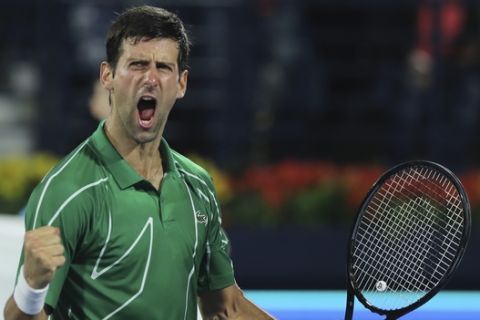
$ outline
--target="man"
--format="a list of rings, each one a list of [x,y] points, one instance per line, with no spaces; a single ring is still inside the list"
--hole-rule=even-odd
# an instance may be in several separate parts
[[[272,319],[266,313],[244,298],[234,279],[228,240],[221,227],[219,210],[211,180],[204,170],[170,148],[162,136],[169,113],[176,100],[183,97],[187,88],[189,43],[183,24],[176,15],[162,9],[144,6],[127,10],[114,21],[107,36],[107,61],[101,64],[100,81],[109,93],[111,112],[94,133],[53,169],[33,192],[27,207],[25,240],[14,294],[8,301],[4,311],[6,319],[46,319],[49,313],[56,319],[196,319],[197,295],[204,319]]]

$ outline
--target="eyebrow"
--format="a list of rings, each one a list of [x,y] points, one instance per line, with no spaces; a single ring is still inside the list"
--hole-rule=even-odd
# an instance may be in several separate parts
[[[139,62],[143,63],[148,64],[152,61],[150,58],[138,57],[131,57],[126,60],[127,64],[129,64],[133,62]],[[173,68],[175,67],[175,62],[173,62],[161,61],[157,60],[153,62],[157,65],[155,66],[167,66]]]

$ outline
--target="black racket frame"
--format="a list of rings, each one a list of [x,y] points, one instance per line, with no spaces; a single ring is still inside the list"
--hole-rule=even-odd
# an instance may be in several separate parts
[[[415,160],[399,164],[386,171],[372,186],[363,201],[357,212],[354,223],[351,230],[348,243],[347,260],[347,300],[345,316],[345,320],[351,320],[353,315],[355,297],[369,310],[383,316],[386,316],[386,320],[394,320],[416,309],[427,302],[441,290],[448,282],[461,261],[467,246],[471,231],[471,210],[468,198],[463,186],[458,178],[447,168],[442,165],[432,161],[422,160]],[[355,247],[355,237],[366,208],[372,198],[385,181],[397,173],[410,167],[429,167],[444,174],[452,183],[458,191],[460,195],[462,203],[465,209],[464,231],[457,254],[454,261],[438,284],[425,295],[417,301],[406,307],[394,310],[383,310],[369,303],[360,291],[355,287],[353,272],[353,254]]]

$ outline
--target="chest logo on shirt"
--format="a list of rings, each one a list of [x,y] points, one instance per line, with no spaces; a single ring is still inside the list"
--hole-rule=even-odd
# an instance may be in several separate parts
[[[201,224],[205,224],[206,225],[208,221],[208,216],[200,211],[201,210],[197,210],[196,213],[196,218],[197,222]]]

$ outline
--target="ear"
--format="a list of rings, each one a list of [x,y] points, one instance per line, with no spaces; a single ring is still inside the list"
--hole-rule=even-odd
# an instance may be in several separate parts
[[[109,63],[105,61],[103,61],[100,66],[100,81],[103,87],[109,91],[113,89],[113,83],[112,85],[113,75],[113,70]]]
[[[179,99],[183,98],[186,92],[188,79],[188,70],[185,70],[180,73],[178,81],[178,86],[177,99]]]

